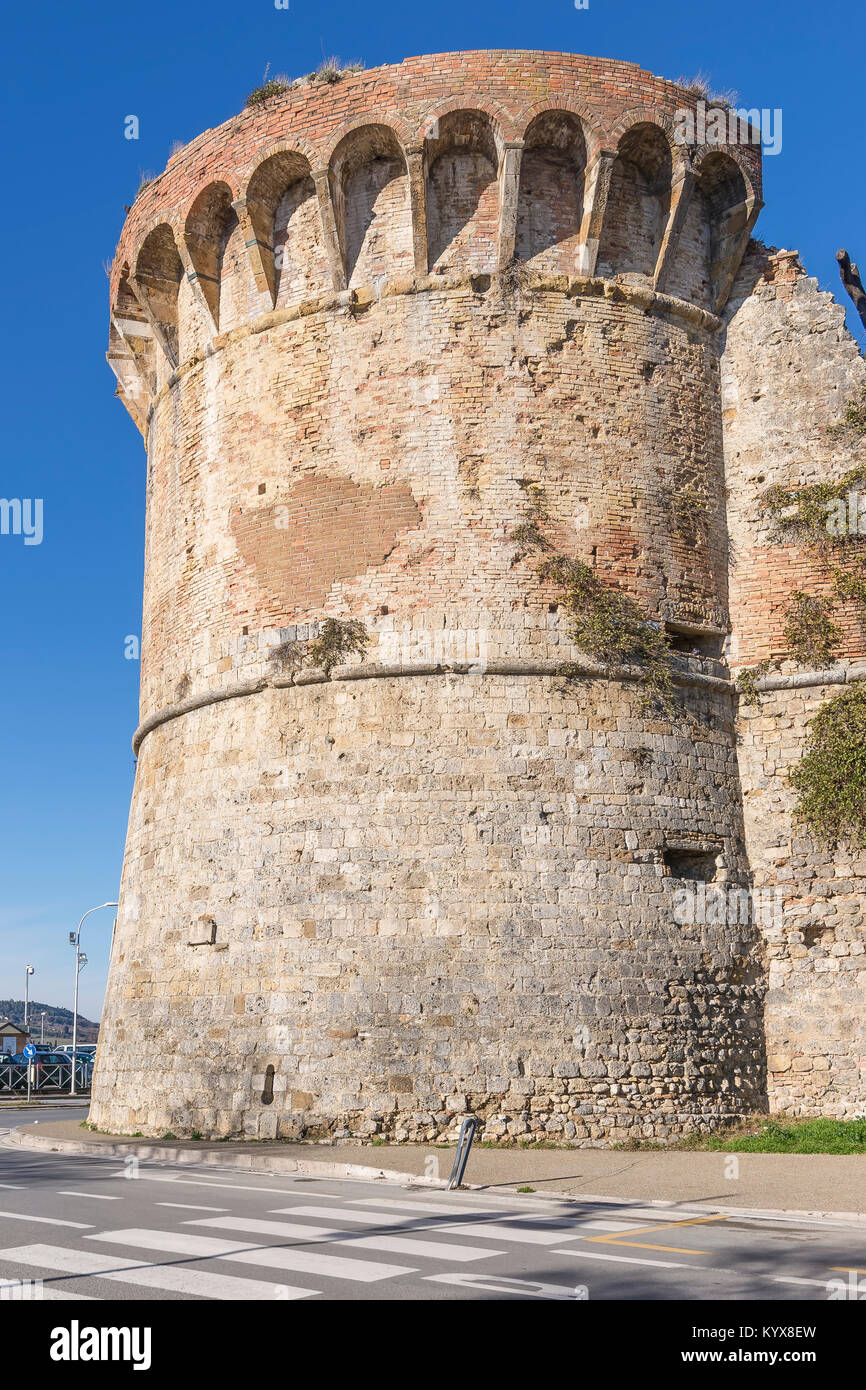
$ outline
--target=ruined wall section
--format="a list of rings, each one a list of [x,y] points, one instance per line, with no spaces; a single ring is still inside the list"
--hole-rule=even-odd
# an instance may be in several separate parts
[[[748,857],[756,886],[779,891],[780,915],[764,928],[768,978],[765,1018],[768,1059],[768,1096],[771,1109],[792,1114],[856,1115],[866,1106],[866,1042],[863,1025],[863,1000],[866,995],[866,854],[847,843],[824,846],[791,818],[796,797],[787,776],[803,755],[811,717],[849,682],[866,676],[866,647],[853,605],[842,605],[834,615],[845,633],[832,672],[815,672],[785,661],[784,614],[794,588],[818,596],[831,596],[832,582],[807,549],[774,541],[759,499],[770,485],[798,486],[841,477],[857,462],[851,437],[827,434],[866,381],[866,366],[844,323],[844,308],[805,275],[793,252],[769,252],[756,243],[745,259],[725,316],[727,324],[721,367],[730,541],[731,664],[734,671],[773,657],[773,673],[762,680],[756,706],[739,700],[738,746]]]

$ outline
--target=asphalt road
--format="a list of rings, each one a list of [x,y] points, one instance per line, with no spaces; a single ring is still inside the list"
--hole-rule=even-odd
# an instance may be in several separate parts
[[[269,1176],[37,1152],[3,1146],[0,1135],[0,1284],[8,1282],[2,1297],[17,1296],[21,1281],[43,1281],[36,1296],[50,1299],[365,1300],[543,1299],[566,1300],[828,1300],[832,1291],[866,1295],[866,1226],[825,1221],[709,1216],[693,1208],[588,1200],[565,1201],[471,1192],[450,1193],[387,1182]],[[0,1113],[0,1128],[35,1119],[32,1111]],[[45,1108],[38,1118],[57,1117]]]

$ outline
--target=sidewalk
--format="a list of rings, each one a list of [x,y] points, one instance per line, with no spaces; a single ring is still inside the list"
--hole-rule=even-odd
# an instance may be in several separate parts
[[[504,1193],[529,1186],[539,1195],[593,1196],[622,1201],[691,1203],[713,1210],[784,1212],[866,1220],[866,1156],[741,1154],[733,1156],[714,1152],[630,1152],[596,1149],[540,1150],[473,1147],[465,1176],[465,1185]],[[53,1152],[124,1157],[133,1153],[141,1162],[195,1164],[273,1174],[303,1173],[323,1177],[383,1178],[405,1182],[408,1178],[440,1188],[447,1184],[455,1149],[416,1145],[335,1145],[229,1141],[149,1140],[100,1134],[83,1129],[76,1120],[21,1125],[10,1133],[7,1142]],[[735,1156],[737,1176],[728,1176]]]

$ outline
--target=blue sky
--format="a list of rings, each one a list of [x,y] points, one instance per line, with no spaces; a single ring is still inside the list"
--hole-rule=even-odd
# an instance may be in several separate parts
[[[161,171],[172,146],[234,115],[265,72],[300,75],[332,53],[373,66],[424,52],[507,47],[559,50],[622,58],[674,79],[703,70],[718,88],[735,88],[745,105],[783,110],[782,152],[765,161],[765,207],[756,229],[762,240],[798,250],[822,288],[838,289],[834,251],[843,244],[866,264],[866,195],[856,153],[863,134],[861,48],[841,40],[853,13],[843,1],[768,0],[756,5],[698,5],[692,0],[592,0],[584,11],[568,0],[483,5],[445,0],[430,6],[291,0],[289,10],[277,10],[273,1],[161,0],[67,4],[51,1],[14,6],[4,19],[3,87],[6,212],[0,223],[5,321],[0,343],[4,387],[0,497],[44,498],[44,539],[39,546],[1,535],[0,830],[0,997],[22,997],[25,963],[34,964],[33,997],[71,1007],[73,957],[67,934],[88,907],[116,896],[134,768],[129,739],[137,720],[138,664],[124,659],[124,638],[140,631],[145,458],[140,438],[114,394],[106,360],[108,261],[143,171]],[[113,912],[89,917],[83,939],[90,961],[81,979],[81,1012],[93,1018],[100,1013]],[[140,119],[140,140],[124,139],[124,117]]]

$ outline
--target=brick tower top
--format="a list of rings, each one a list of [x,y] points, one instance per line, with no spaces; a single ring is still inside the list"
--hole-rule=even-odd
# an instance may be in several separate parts
[[[124,229],[113,268],[110,358],[125,403],[148,439],[149,472],[141,699],[145,723],[181,703],[271,676],[261,653],[330,616],[358,616],[371,634],[373,660],[388,663],[395,625],[483,629],[503,661],[566,657],[553,594],[515,564],[511,536],[529,496],[545,495],[552,543],[636,596],[654,620],[706,641],[715,656],[728,629],[723,465],[718,387],[719,317],[760,207],[760,147],[683,144],[677,114],[696,102],[685,90],[629,64],[558,54],[493,52],[428,57],[287,90],[195,139],[139,194]],[[695,498],[695,517],[683,517],[683,499]]]
[[[119,392],[142,429],[153,397],[185,359],[217,346],[223,333],[278,307],[403,276],[502,270],[517,259],[538,270],[621,281],[685,300],[715,314],[722,307],[761,204],[760,145],[685,145],[675,139],[675,112],[695,107],[695,95],[628,62],[560,53],[492,50],[419,57],[341,77],[340,82],[296,86],[198,136],[170,158],[164,172],[143,188],[132,207],[119,242],[111,276],[112,324],[108,357],[120,383]],[[397,163],[408,177],[407,207],[392,209],[392,234],[366,246],[364,221],[352,216],[350,187],[360,179],[386,175]],[[315,187],[318,223],[305,265],[286,266],[274,220],[281,202],[309,180]],[[449,184],[442,158],[457,149],[492,167],[495,183],[482,200],[488,234],[469,239],[453,235],[467,211],[459,201],[478,192]],[[235,228],[252,277],[246,292],[229,296],[219,290],[232,261],[230,242]],[[534,211],[521,208],[521,153],[524,185],[534,176],[542,185]],[[610,207],[611,181],[628,185],[631,196]],[[191,287],[187,332],[183,323],[182,283]],[[550,182],[550,163],[558,164],[564,178]]]

